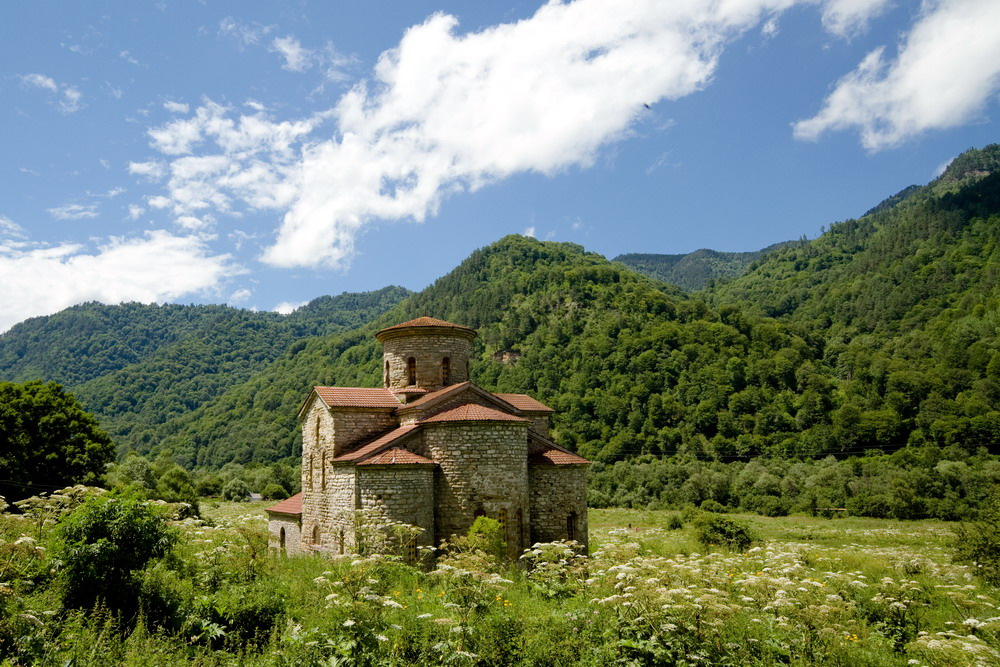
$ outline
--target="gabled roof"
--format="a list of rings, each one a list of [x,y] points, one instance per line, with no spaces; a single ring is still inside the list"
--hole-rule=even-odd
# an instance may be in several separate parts
[[[583,458],[534,431],[529,431],[528,440],[528,465],[566,465],[591,464],[589,460]]]
[[[376,333],[375,336],[378,341],[383,342],[386,337],[392,337],[406,330],[421,328],[429,330],[436,329],[438,333],[453,333],[471,340],[477,335],[474,329],[454,324],[443,320],[424,316],[399,324],[385,328]]]
[[[468,403],[440,412],[420,421],[419,424],[454,422],[470,421],[489,422],[528,422],[524,418],[473,403]]]
[[[484,400],[493,404],[499,409],[511,412],[516,412],[517,408],[508,402],[468,381],[448,386],[430,393],[404,405],[399,406],[397,413],[404,414],[415,411],[425,412],[437,405],[455,397],[465,391],[473,392]]]
[[[382,408],[398,408],[400,403],[391,390],[384,388],[323,387],[325,386],[318,386],[313,388],[321,399],[330,407],[359,407]]]
[[[396,428],[376,438],[332,459],[332,463],[350,462],[354,462],[365,458],[377,452],[393,443],[398,442],[420,427],[416,425],[404,425]]]
[[[314,386],[299,411],[298,416],[300,420],[309,408],[315,396],[322,400],[327,407],[334,408],[366,408],[376,410],[392,410],[400,406],[400,402],[390,390],[382,388],[331,387]]]
[[[302,512],[302,493],[300,492],[266,509],[265,512],[293,515],[300,515]]]
[[[369,465],[436,465],[434,461],[430,459],[401,448],[392,448],[377,454],[357,464],[358,466]]]
[[[524,394],[498,393],[494,393],[495,396],[515,407],[518,410],[522,412],[537,412],[554,413],[555,410],[547,406],[528,395]]]
[[[554,448],[549,448],[529,455],[528,465],[575,465],[590,464],[590,461],[572,453]]]

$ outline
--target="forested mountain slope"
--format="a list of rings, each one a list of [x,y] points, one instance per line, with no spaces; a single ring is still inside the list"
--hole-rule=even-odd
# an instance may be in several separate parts
[[[744,274],[751,264],[791,242],[784,242],[769,246],[759,251],[747,252],[725,252],[707,249],[701,249],[685,254],[656,254],[630,253],[617,256],[612,261],[620,262],[640,273],[691,291],[703,289],[714,280],[734,277]]]
[[[299,456],[296,412],[311,385],[378,386],[381,350],[372,335],[382,327],[427,314],[477,329],[472,378],[490,390],[531,393],[554,408],[553,435],[558,442],[605,464],[643,454],[729,461],[763,455],[790,457],[846,456],[871,450],[894,451],[908,443],[954,445],[967,452],[1000,446],[1000,294],[996,293],[1000,269],[1000,146],[961,155],[936,182],[892,196],[863,218],[838,223],[816,241],[797,241],[756,262],[747,275],[692,295],[573,245],[511,236],[478,251],[423,292],[411,295],[396,287],[367,295],[328,296],[286,318],[220,308],[195,315],[165,307],[149,314],[150,322],[116,321],[115,331],[80,326],[82,337],[55,326],[59,318],[107,319],[140,306],[80,307],[39,322],[23,323],[0,339],[4,373],[63,367],[66,376],[90,379],[69,384],[122,445],[146,452],[170,451],[185,467],[217,467],[229,461],[270,461]],[[145,340],[167,314],[185,324],[164,328],[166,342]],[[89,356],[89,349],[116,351],[84,362],[65,356],[58,346]]]
[[[823,363],[839,387],[834,424],[855,425],[858,444],[883,447],[908,442],[959,443],[969,448],[1000,443],[1000,311],[1000,145],[964,153],[934,182],[881,205],[865,217],[835,224],[816,241],[786,247],[764,260],[744,276],[704,293],[715,304],[742,303],[823,340]]]
[[[94,412],[121,447],[137,446],[139,433],[146,438],[167,420],[194,409],[262,370],[301,339],[355,328],[402,301],[410,292],[400,287],[388,287],[376,292],[320,297],[287,316],[218,306],[148,305],[133,303],[111,306],[93,303],[81,305],[44,318],[34,318],[16,326],[0,338],[0,378],[17,381],[33,379],[56,380],[71,389],[87,410]]]
[[[699,457],[734,457],[774,450],[824,452],[830,449],[826,411],[834,387],[815,371],[817,351],[811,343],[766,318],[749,318],[728,305],[716,312],[673,287],[645,277],[578,246],[511,236],[476,252],[452,272],[370,324],[347,333],[303,341],[267,369],[213,401],[151,430],[141,446],[167,447],[187,465],[214,466],[229,461],[267,460],[298,454],[299,439],[294,416],[311,384],[376,386],[380,382],[381,350],[372,336],[379,328],[425,314],[477,329],[472,379],[492,390],[530,393],[559,411],[553,419],[554,439],[600,461],[616,461],[639,453],[670,454],[685,450]]]

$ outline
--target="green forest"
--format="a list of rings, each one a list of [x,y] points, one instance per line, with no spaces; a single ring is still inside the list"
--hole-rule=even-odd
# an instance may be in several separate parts
[[[1000,352],[997,280],[1000,275],[1000,147],[993,145],[960,155],[936,181],[889,197],[861,218],[834,223],[816,240],[803,239],[764,251],[736,277],[715,280],[702,291],[689,292],[574,245],[511,235],[473,253],[463,263],[418,294],[392,287],[370,293],[322,297],[288,316],[211,306],[83,305],[21,323],[0,337],[0,377],[11,382],[55,381],[71,393],[113,439],[120,463],[129,451],[177,466],[196,483],[230,465],[252,470],[297,466],[301,443],[294,416],[311,385],[378,386],[381,351],[373,336],[379,328],[427,314],[477,329],[472,379],[489,390],[530,393],[556,410],[551,426],[555,441],[593,460],[592,504],[654,507],[709,502],[773,513],[829,506],[871,515],[958,518],[973,510],[990,484],[1000,481],[993,458],[1000,453]],[[247,481],[260,487],[266,474]]]

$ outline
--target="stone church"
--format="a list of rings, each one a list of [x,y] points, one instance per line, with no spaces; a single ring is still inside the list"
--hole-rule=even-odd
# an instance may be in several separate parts
[[[387,520],[419,526],[424,532],[407,549],[412,557],[418,546],[433,546],[455,534],[464,534],[479,515],[494,518],[502,525],[512,557],[535,542],[569,539],[588,545],[586,477],[589,462],[548,439],[549,416],[555,411],[526,394],[490,393],[469,381],[469,361],[475,330],[436,319],[423,317],[378,331],[376,338],[384,348],[383,388],[313,387],[298,415],[303,435],[302,492],[268,509],[270,547],[286,553],[317,551],[334,555],[357,551],[357,510],[365,510]]]

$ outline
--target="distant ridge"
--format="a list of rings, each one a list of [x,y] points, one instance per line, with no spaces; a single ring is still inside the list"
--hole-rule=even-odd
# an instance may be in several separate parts
[[[704,288],[712,281],[723,278],[732,278],[741,275],[747,271],[752,263],[792,242],[788,241],[774,244],[758,251],[742,252],[726,252],[707,249],[701,249],[685,254],[665,254],[631,253],[619,255],[612,260],[623,264],[640,273],[680,287],[688,291],[696,291]]]

